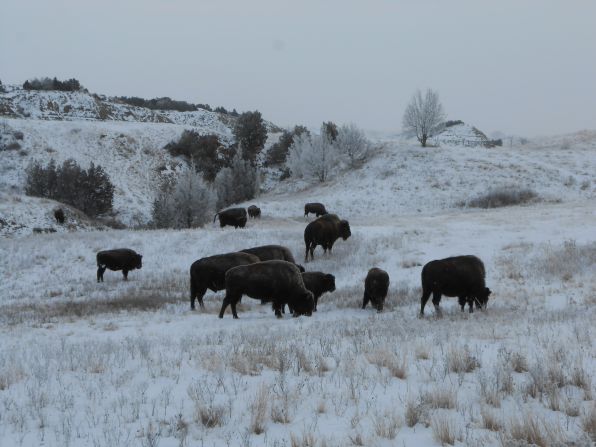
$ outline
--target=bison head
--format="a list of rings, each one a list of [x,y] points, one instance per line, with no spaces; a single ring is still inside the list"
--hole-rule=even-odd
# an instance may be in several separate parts
[[[486,309],[489,297],[492,292],[489,288],[485,287],[483,291],[477,298],[477,304],[479,304],[482,309]]]
[[[324,290],[330,292],[332,292],[336,290],[335,282],[335,278],[334,275],[330,274],[326,274],[324,278]]]
[[[136,255],[136,261],[135,268],[137,269],[141,269],[142,267],[142,255]]]
[[[306,291],[296,299],[292,304],[293,313],[294,317],[302,315],[311,316],[314,308],[314,297],[311,291]]]
[[[370,300],[373,306],[377,311],[379,313],[383,312],[385,298],[384,296],[380,297],[376,297],[372,296],[371,295]]]
[[[343,240],[347,239],[351,236],[351,232],[349,224],[347,220],[341,220],[340,223],[340,234]]]

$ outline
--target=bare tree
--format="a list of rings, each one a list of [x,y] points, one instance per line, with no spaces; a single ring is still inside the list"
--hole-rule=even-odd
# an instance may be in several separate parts
[[[305,133],[295,137],[288,155],[287,164],[295,177],[304,178],[314,178],[320,182],[324,182],[329,179],[336,169],[339,158],[337,147],[326,134],[311,136]]]
[[[422,147],[426,147],[427,139],[435,135],[445,117],[441,103],[440,104],[438,93],[428,88],[424,96],[419,89],[413,96],[404,113],[403,120],[403,126],[405,130],[414,132]]]
[[[345,158],[348,165],[353,168],[354,167],[366,160],[370,151],[370,142],[366,137],[363,131],[359,129],[355,124],[341,126],[336,137],[335,144],[341,155]]]

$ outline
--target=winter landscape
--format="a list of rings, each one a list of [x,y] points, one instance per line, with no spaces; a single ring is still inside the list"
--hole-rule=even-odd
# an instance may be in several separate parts
[[[93,86],[69,77],[31,77],[10,84],[0,75],[0,223],[0,446],[283,447],[406,446],[592,446],[596,441],[596,137],[596,128],[533,136],[485,131],[472,120],[460,121],[432,88],[410,92],[394,130],[377,130],[331,118],[316,125],[282,125],[273,116],[164,97],[152,99],[91,92]],[[218,318],[231,276],[227,275],[224,290],[206,290],[203,307],[190,310],[190,268],[200,258],[271,244],[286,246],[306,272],[321,272],[335,276],[335,290],[323,294],[311,315],[274,314],[273,305],[245,295],[238,305],[238,320],[229,309]],[[423,267],[430,261],[470,254],[482,260],[490,295],[486,307],[462,311],[458,298],[443,295],[438,312],[430,299],[420,316]],[[316,246],[313,259],[305,260],[305,229],[327,217],[305,215],[305,203],[323,203],[327,212],[349,222],[350,236],[338,238],[330,252]],[[127,272],[107,270],[99,283],[97,252],[126,247],[142,255],[142,267]],[[373,266],[385,270],[391,278],[383,309],[362,308],[366,274]],[[222,210],[258,206],[261,214],[225,226]]]

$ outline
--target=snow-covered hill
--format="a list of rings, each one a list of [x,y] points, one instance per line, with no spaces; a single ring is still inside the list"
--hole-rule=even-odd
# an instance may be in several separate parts
[[[236,119],[228,115],[202,110],[187,112],[155,110],[123,104],[118,101],[84,92],[40,91],[28,91],[13,86],[8,88],[6,93],[0,93],[0,191],[14,195],[23,194],[26,167],[34,160],[46,164],[52,159],[59,163],[67,159],[74,159],[80,166],[87,167],[90,162],[103,166],[115,186],[114,205],[117,220],[128,226],[145,225],[150,219],[151,207],[160,172],[174,167],[181,162],[163,149],[166,144],[179,138],[184,130],[191,129],[202,134],[216,134],[225,145],[233,142],[232,127]],[[37,219],[31,214],[19,212],[11,216],[9,207],[3,207],[1,217],[9,221],[18,220],[17,227],[33,229],[37,224]],[[273,124],[265,122],[271,132],[278,130]],[[271,133],[273,141],[276,137],[275,133]]]

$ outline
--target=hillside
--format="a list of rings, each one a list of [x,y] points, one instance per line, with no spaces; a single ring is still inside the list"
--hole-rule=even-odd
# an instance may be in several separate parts
[[[159,179],[158,174],[164,170],[173,169],[182,162],[163,149],[166,144],[179,138],[183,131],[190,129],[202,134],[216,134],[224,144],[233,144],[232,128],[236,119],[229,115],[202,110],[187,112],[155,110],[123,104],[111,99],[83,92],[41,91],[28,91],[15,87],[9,87],[6,93],[0,93],[0,192],[18,195],[23,193],[26,168],[34,159],[45,164],[52,158],[58,163],[70,158],[85,168],[91,162],[101,165],[106,171],[115,187],[114,202],[115,219],[128,226],[144,225],[150,220],[151,206]],[[35,209],[30,210],[30,214],[19,212],[12,217],[6,203],[0,206],[6,220],[20,219],[19,228],[33,228],[42,215]],[[266,126],[272,131],[279,130],[267,121]],[[271,132],[272,140],[277,137]]]

